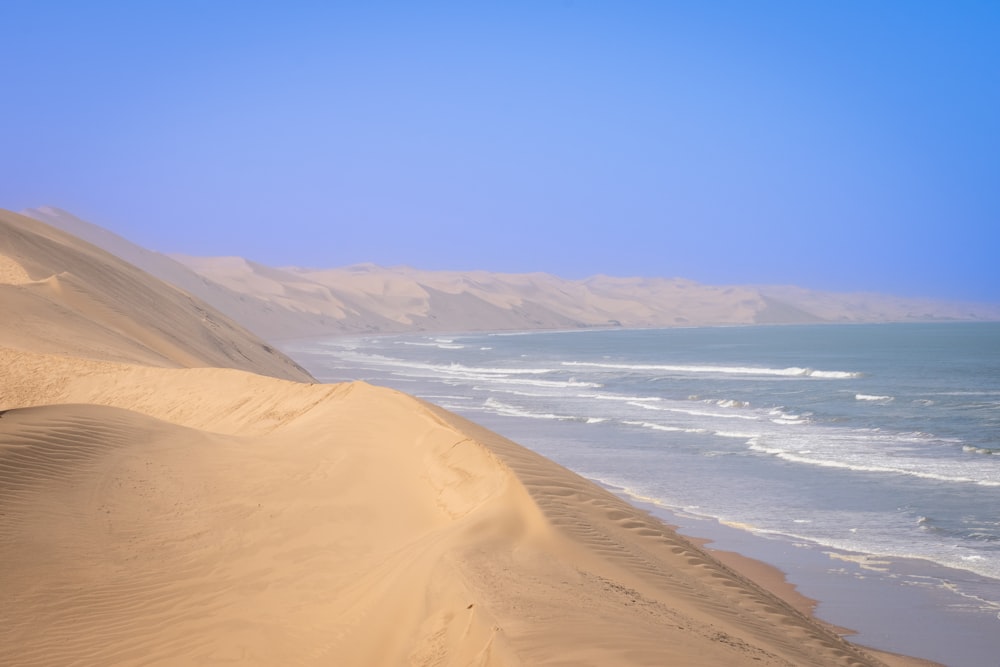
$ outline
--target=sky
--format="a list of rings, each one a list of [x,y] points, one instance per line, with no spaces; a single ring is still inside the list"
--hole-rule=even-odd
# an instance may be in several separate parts
[[[994,1],[682,2],[551,0],[488,2],[50,2],[1,2],[0,207],[15,210],[46,205],[60,207],[155,251],[201,255],[239,255],[273,266],[330,267],[365,262],[433,269],[547,272],[574,279],[594,275],[682,277],[709,284],[792,284],[819,289],[1000,302],[1000,4]]]

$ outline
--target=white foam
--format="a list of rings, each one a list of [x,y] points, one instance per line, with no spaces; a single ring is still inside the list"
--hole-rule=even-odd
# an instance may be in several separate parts
[[[654,406],[646,404],[648,403],[634,401],[630,401],[626,404],[633,407],[637,407],[649,410],[659,410]]]
[[[556,368],[538,368],[516,367],[509,368],[468,366],[459,363],[439,364],[411,361],[375,354],[355,354],[345,355],[345,359],[379,367],[389,367],[423,371],[429,373],[431,377],[462,377],[472,379],[491,379],[495,377],[503,377],[525,375],[542,375],[559,372]],[[439,345],[435,343],[430,345]]]
[[[659,397],[647,397],[622,395],[607,393],[590,393],[588,394],[578,394],[577,398],[591,398],[601,400],[627,401],[642,402],[655,402],[663,400]]]
[[[963,451],[977,454],[988,455],[992,455],[1000,453],[1000,450],[996,449],[985,448],[966,445],[962,446]]]
[[[827,371],[806,369],[808,376],[817,378],[838,379],[849,379],[862,377],[863,374],[859,372],[835,371]]]
[[[565,366],[595,368],[613,370],[670,372],[688,374],[698,374],[707,373],[741,375],[753,375],[795,377],[807,377],[831,379],[841,379],[861,377],[861,373],[844,371],[826,371],[800,367],[777,368],[732,366],[694,365],[625,364],[596,362],[568,361],[561,364]]]
[[[538,413],[529,411],[518,407],[505,404],[492,398],[488,398],[483,405],[497,413],[502,415],[535,419],[551,420],[572,421],[577,419],[572,416],[560,415],[549,413]]]
[[[600,388],[602,385],[598,383],[573,380],[560,381],[550,380],[543,380],[519,378],[498,378],[490,378],[490,381],[500,384],[509,384],[524,385],[542,387],[565,388],[573,387],[580,388]]]
[[[525,368],[521,367],[513,368],[485,367],[473,367],[455,363],[447,365],[417,364],[413,365],[446,372],[471,374],[476,375],[499,375],[503,376],[512,375],[541,375],[556,372],[556,369],[546,368]]]
[[[518,396],[534,398],[550,398],[552,394],[550,393],[542,393],[528,392],[502,387],[493,387],[473,386],[473,390],[514,395]]]
[[[759,437],[759,434],[751,433],[727,431],[715,431],[714,435],[721,437],[732,438],[736,439],[749,440],[753,438]]]
[[[890,402],[894,400],[894,396],[882,395],[871,395],[867,394],[857,393],[854,398],[859,401],[882,402]]]
[[[685,428],[642,421],[637,421],[627,420],[622,422],[624,424],[638,426],[652,430],[667,432],[678,432],[698,434],[708,433],[707,429],[699,429]]]
[[[954,463],[944,460],[937,462],[939,471],[927,471],[928,465],[927,460],[896,458],[889,459],[892,465],[862,461],[863,455],[840,453],[841,458],[820,458],[820,454],[807,450],[792,451],[784,448],[764,445],[760,439],[753,439],[747,442],[750,450],[775,456],[790,462],[822,467],[846,469],[861,472],[885,473],[907,475],[919,478],[954,483],[969,483],[991,487],[1000,487],[1000,476],[994,471],[983,471],[966,467],[959,470],[948,470],[956,467]]]
[[[650,407],[650,409],[692,416],[726,419],[737,419],[751,421],[759,421],[758,417],[754,415],[709,412],[682,408],[674,408],[670,407],[664,408]]]
[[[734,399],[721,399],[712,401],[710,398],[707,402],[712,403],[721,407],[734,408],[746,408],[750,406],[749,402],[742,401]]]

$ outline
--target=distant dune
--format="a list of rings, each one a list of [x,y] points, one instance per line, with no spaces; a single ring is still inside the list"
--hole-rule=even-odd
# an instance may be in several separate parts
[[[0,220],[0,522],[0,665],[484,665],[832,665],[860,667],[884,664],[650,517],[593,484],[508,440],[414,397],[360,383],[323,385],[207,304],[78,239],[33,220],[4,212]],[[404,281],[380,288],[403,302],[415,295]]]
[[[568,280],[544,273],[503,274],[474,271],[426,271],[405,267],[386,268],[368,264],[332,269],[273,268],[238,257],[168,257],[143,249],[120,237],[57,209],[46,207],[25,212],[82,238],[197,296],[264,338],[275,339],[342,333],[384,332],[560,329],[588,327],[661,327],[706,325],[963,320],[1000,320],[1000,305],[956,303],[873,294],[843,294],[773,286],[709,286],[682,279],[596,276],[581,280]]]

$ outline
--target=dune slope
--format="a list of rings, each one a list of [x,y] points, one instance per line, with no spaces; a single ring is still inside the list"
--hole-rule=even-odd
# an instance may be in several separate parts
[[[479,426],[404,394],[359,383],[327,385],[296,381],[296,370],[248,334],[179,292],[71,237],[7,216],[0,218],[0,298],[7,316],[0,321],[0,606],[0,665],[184,665],[228,663],[246,665],[876,665],[878,661],[722,564],[651,517],[578,476]]]
[[[0,330],[0,344],[13,348],[171,367],[207,366],[239,368],[288,379],[308,381],[312,378],[299,366],[224,315],[189,294],[152,277],[111,254],[36,220],[0,210],[0,299],[7,322]]]
[[[246,664],[684,664],[875,665],[869,657],[725,567],[642,512],[549,461],[460,418],[396,392],[363,385],[311,386],[220,369],[157,369],[90,361],[90,372],[66,383],[36,387],[35,406],[8,410],[0,418],[0,588],[9,592],[0,627],[0,660],[8,664],[53,664],[79,659],[89,664],[190,664],[231,660]],[[65,358],[35,354],[31,369],[73,375]],[[230,414],[266,389],[270,411],[253,407],[234,419]]]

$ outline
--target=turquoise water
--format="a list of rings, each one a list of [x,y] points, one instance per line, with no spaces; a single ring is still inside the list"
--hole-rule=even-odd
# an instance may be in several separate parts
[[[963,637],[962,655],[922,653],[951,664],[993,664],[1000,642],[1000,323],[942,323],[932,324],[795,326],[589,331],[551,333],[382,336],[296,341],[284,349],[323,381],[362,379],[404,390],[467,416],[625,495],[682,516],[715,521],[829,560],[826,576],[869,581],[910,600],[915,588],[926,592],[919,622],[931,625],[925,632],[909,622],[867,627],[880,621],[851,613],[851,600],[830,606],[852,617],[828,619],[857,629],[870,644],[901,651]]]

